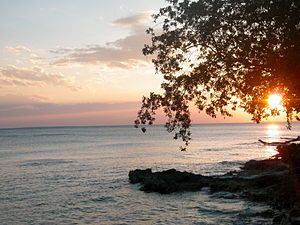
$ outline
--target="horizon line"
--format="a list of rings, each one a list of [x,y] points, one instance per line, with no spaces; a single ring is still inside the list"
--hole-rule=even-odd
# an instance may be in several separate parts
[[[30,126],[10,127],[0,127],[0,130],[19,129],[44,129],[51,128],[49,129],[62,128],[86,128],[91,127],[89,128],[96,127],[127,127],[132,126],[134,129],[134,123],[130,124],[114,124],[108,125],[110,124],[96,125],[74,125],[48,126]],[[195,126],[204,125],[228,125],[233,124],[251,124],[255,125],[264,124],[277,124],[288,123],[285,121],[263,121],[259,123],[253,122],[226,122],[212,123],[208,122],[204,123],[195,123],[191,125],[191,127]],[[161,123],[157,124],[149,125],[144,125],[148,127],[155,126],[165,126],[165,124]],[[298,121],[293,121],[292,124],[296,122]]]

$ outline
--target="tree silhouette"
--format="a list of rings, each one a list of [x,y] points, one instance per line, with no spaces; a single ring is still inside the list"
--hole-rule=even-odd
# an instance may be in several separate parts
[[[144,55],[154,55],[153,62],[157,72],[163,75],[164,80],[161,86],[163,94],[152,93],[147,97],[143,97],[142,105],[135,123],[137,127],[142,126],[144,132],[146,124],[152,124],[155,119],[155,114],[158,109],[162,108],[167,117],[166,127],[169,132],[175,131],[174,139],[181,138],[187,145],[190,138],[190,129],[191,122],[189,105],[193,103],[200,110],[214,118],[218,115],[231,116],[231,112],[239,107],[253,116],[252,119],[256,122],[278,113],[277,109],[270,110],[266,100],[271,93],[280,93],[283,97],[283,104],[289,125],[294,116],[300,111],[300,21],[300,0],[195,0],[167,0],[168,5],[160,9],[159,13],[153,16],[155,24],[161,24],[163,28],[155,30],[151,27],[147,31],[152,37],[152,44],[144,47],[143,51]]]

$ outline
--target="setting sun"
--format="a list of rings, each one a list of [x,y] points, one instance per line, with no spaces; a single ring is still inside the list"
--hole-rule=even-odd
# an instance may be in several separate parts
[[[267,101],[268,101],[269,108],[271,109],[275,109],[280,107],[281,105],[282,107],[282,96],[279,94],[274,94],[270,95]]]

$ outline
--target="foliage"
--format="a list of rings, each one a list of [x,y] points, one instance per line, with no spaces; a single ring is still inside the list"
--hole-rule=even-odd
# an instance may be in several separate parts
[[[162,93],[150,93],[149,97],[143,97],[141,109],[135,122],[137,127],[141,125],[145,131],[145,125],[154,123],[156,111],[161,107],[168,119],[166,127],[169,132],[175,131],[175,139],[180,138],[187,144],[190,139],[190,108],[191,102],[200,110],[214,118],[218,115],[231,116],[231,112],[239,107],[253,116],[253,121],[258,122],[272,115],[276,115],[279,111],[268,109],[266,100],[270,93],[281,93],[284,98],[284,105],[287,116],[287,121],[290,122],[294,113],[300,112],[299,96],[300,92],[300,0],[257,0],[253,1],[239,0],[167,0],[168,6],[161,8],[158,14],[154,15],[154,23],[162,25],[162,29],[149,28],[147,32],[152,36],[152,44],[144,47],[143,51],[144,55],[154,55],[153,62],[157,72],[163,75],[164,80],[161,85]]]

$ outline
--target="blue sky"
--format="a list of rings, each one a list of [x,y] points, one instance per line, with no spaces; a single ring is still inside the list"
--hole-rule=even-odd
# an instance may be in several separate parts
[[[6,1],[0,0],[0,9],[1,21],[0,19],[1,34],[0,45],[15,45],[16,43],[38,48],[52,48],[56,46],[69,47],[77,47],[81,45],[92,44],[96,43],[101,44],[125,35],[126,31],[111,26],[112,21],[122,17],[126,17],[138,13],[146,11],[156,11],[165,4],[162,0],[145,1],[137,0],[116,0],[112,1],[96,0],[25,0],[14,0]]]

